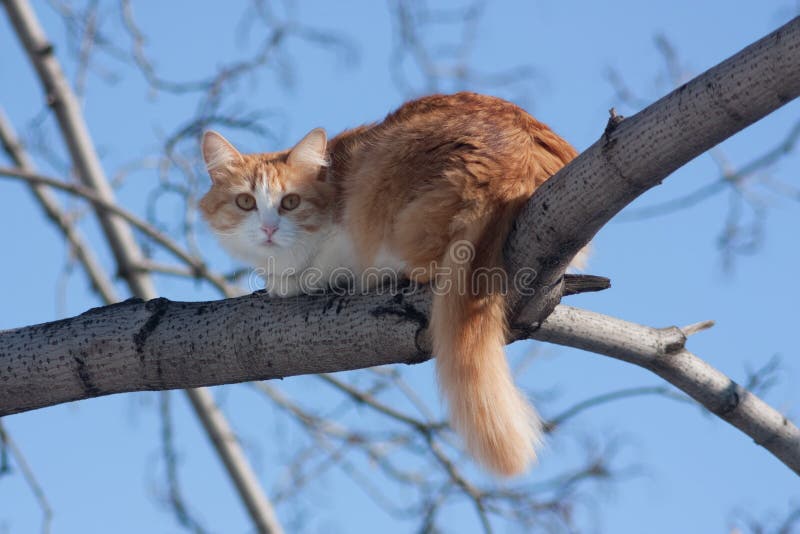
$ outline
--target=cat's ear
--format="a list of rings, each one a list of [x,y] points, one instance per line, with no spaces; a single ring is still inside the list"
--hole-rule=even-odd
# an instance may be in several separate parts
[[[287,161],[290,166],[301,169],[316,171],[321,167],[327,166],[328,162],[326,154],[327,138],[325,130],[321,128],[316,128],[312,130],[299,142],[290,150]]]
[[[202,151],[203,157],[212,180],[216,182],[221,176],[223,171],[233,163],[241,159],[241,154],[236,150],[234,146],[218,133],[213,131],[206,131],[203,136],[202,141]]]

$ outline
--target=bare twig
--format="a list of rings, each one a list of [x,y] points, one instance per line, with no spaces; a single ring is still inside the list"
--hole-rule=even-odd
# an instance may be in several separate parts
[[[545,426],[546,431],[553,432],[574,417],[587,410],[612,401],[641,396],[650,395],[655,395],[671,397],[682,400],[687,400],[686,397],[676,395],[669,386],[664,385],[660,386],[647,386],[627,388],[595,396],[577,403],[555,416],[546,421]]]
[[[172,240],[154,228],[148,223],[129,211],[119,206],[115,201],[104,198],[92,188],[62,181],[19,168],[0,167],[0,177],[18,178],[34,185],[44,185],[76,195],[89,201],[101,212],[108,212],[118,216],[164,248],[189,266],[195,277],[204,278],[214,285],[224,294],[236,294],[236,290],[224,279],[210,272],[206,265],[199,258],[191,256]],[[140,260],[129,263],[133,270],[138,272],[136,266],[146,265],[146,260]],[[121,271],[120,273],[125,279],[127,273]]]
[[[405,1],[393,0],[389,2],[394,30],[394,46],[389,64],[391,75],[396,85],[408,96],[417,96],[421,94],[462,90],[466,88],[494,92],[532,82],[537,76],[536,70],[527,64],[493,72],[480,72],[470,65],[469,56],[479,36],[478,27],[486,2],[482,0],[474,0],[455,8],[435,9],[428,7],[426,2],[415,0]],[[460,37],[449,42],[443,43],[430,42],[432,37],[442,35],[441,26],[454,29]],[[516,100],[525,100],[527,91],[521,91]]]
[[[0,418],[0,443],[4,450],[10,451],[16,465],[19,469],[37,501],[42,511],[42,534],[49,534],[53,518],[53,512],[51,507],[42,487],[38,481],[33,471],[22,452],[3,425],[2,418]]]
[[[114,287],[83,237],[69,218],[63,211],[54,195],[41,183],[29,182],[32,192],[44,210],[47,216],[60,230],[69,243],[73,253],[83,266],[92,285],[106,303],[118,301]],[[23,172],[34,174],[35,168],[20,143],[10,123],[0,108],[0,143],[14,164]]]
[[[730,193],[730,203],[718,241],[722,253],[723,265],[726,269],[731,267],[736,254],[752,253],[758,249],[763,239],[763,227],[766,215],[766,202],[760,196],[758,186],[766,192],[773,192],[792,200],[800,200],[800,192],[795,188],[770,177],[768,171],[779,161],[794,150],[800,136],[800,122],[796,122],[774,147],[738,167],[731,164],[720,147],[714,147],[707,152],[718,168],[718,178],[687,193],[649,206],[627,210],[617,218],[621,221],[635,221],[662,216],[697,205],[724,192]],[[679,87],[690,78],[690,70],[683,65],[674,46],[664,35],[657,35],[655,39],[656,46],[663,59],[666,83],[670,87]],[[643,107],[647,101],[636,96],[616,71],[609,70],[607,78],[616,91],[618,99],[634,108]]]
[[[162,451],[167,475],[168,493],[168,499],[180,524],[195,534],[202,534],[206,531],[197,519],[190,513],[182,495],[178,479],[177,466],[178,460],[175,448],[170,403],[170,392],[160,392],[159,399],[162,426],[161,431]]]
[[[751,392],[685,349],[686,335],[680,328],[653,329],[595,313],[560,305],[546,321],[570,327],[536,332],[535,338],[595,352],[623,360],[648,369],[682,390],[714,414],[738,428],[800,475],[800,430],[788,419]]]

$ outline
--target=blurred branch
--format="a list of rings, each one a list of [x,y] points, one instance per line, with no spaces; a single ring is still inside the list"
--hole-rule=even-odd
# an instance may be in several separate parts
[[[63,211],[54,195],[41,183],[29,182],[29,187],[47,216],[60,230],[69,244],[72,252],[84,268],[92,286],[106,303],[114,302],[118,300],[112,283],[99,263],[89,245],[70,219]],[[21,171],[28,174],[35,174],[35,169],[32,162],[21,145],[10,123],[0,108],[0,143],[11,160],[17,167]],[[4,173],[0,169],[0,175]]]
[[[788,506],[788,511],[780,513],[772,510],[761,518],[756,518],[752,510],[744,510],[735,512],[732,521],[731,533],[740,534],[797,534],[800,524],[800,506],[795,501]]]
[[[667,215],[699,204],[723,192],[729,192],[731,196],[728,211],[718,240],[726,269],[730,267],[736,253],[751,253],[759,247],[763,236],[762,229],[766,215],[765,203],[758,195],[753,185],[759,185],[766,191],[770,191],[792,200],[800,201],[800,189],[770,178],[766,171],[795,150],[800,134],[800,121],[797,121],[774,147],[738,167],[732,166],[721,147],[713,147],[708,153],[718,169],[719,178],[678,197],[648,206],[628,210],[618,216],[619,221],[634,221]],[[663,61],[664,76],[667,87],[679,87],[691,77],[691,70],[683,65],[676,48],[664,34],[657,34],[655,38],[655,45]],[[609,68],[605,76],[615,91],[617,99],[636,110],[647,104],[647,100],[638,96],[624,81],[623,77],[613,68]]]
[[[162,451],[167,475],[168,493],[168,499],[181,526],[196,534],[204,534],[206,531],[190,512],[183,498],[178,479],[178,460],[175,448],[172,420],[170,406],[170,392],[159,392],[159,403],[161,418],[161,433]]]
[[[296,37],[315,43],[332,51],[337,50],[352,61],[356,54],[354,47],[349,41],[333,33],[315,29],[292,21],[281,21],[271,14],[265,2],[254,2],[254,7],[259,16],[254,19],[262,22],[267,32],[253,55],[246,59],[229,62],[220,66],[215,74],[201,79],[177,82],[166,79],[159,74],[145,50],[146,38],[136,22],[130,0],[120,0],[120,8],[121,18],[132,43],[132,56],[136,65],[152,89],[174,93],[198,92],[205,93],[208,102],[214,101],[224,90],[225,86],[233,83],[243,76],[261,67],[269,65],[270,60],[274,58],[273,53],[290,38]]]
[[[89,74],[91,72],[110,82],[116,81],[117,77],[110,71],[98,65],[97,58],[99,53],[117,62],[125,62],[125,51],[114,43],[113,32],[107,33],[102,30],[102,20],[104,19],[99,0],[89,0],[83,8],[74,8],[71,2],[64,0],[48,0],[48,4],[59,16],[64,25],[66,32],[67,49],[76,61],[74,85],[79,98],[83,97]]]
[[[628,388],[597,395],[579,402],[568,408],[559,414],[547,420],[545,424],[545,428],[547,432],[553,432],[569,420],[587,410],[609,402],[628,398],[649,395],[655,395],[667,397],[686,402],[688,398],[684,396],[675,394],[669,386],[648,386]]]
[[[762,395],[769,391],[778,380],[778,373],[781,367],[781,359],[776,355],[771,358],[759,368],[755,370],[747,372],[747,379],[744,386],[747,389]]]
[[[394,28],[395,42],[389,63],[390,73],[396,85],[410,98],[428,93],[449,92],[466,89],[496,93],[500,89],[531,82],[536,76],[536,72],[530,65],[521,65],[492,72],[480,72],[470,66],[469,56],[479,37],[478,26],[486,4],[485,0],[474,0],[457,7],[442,9],[429,8],[423,0],[390,0],[389,5]],[[441,27],[453,28],[461,37],[451,42],[438,42],[433,39],[447,33]],[[515,100],[525,100],[527,91],[523,91]]]
[[[121,207],[115,201],[104,198],[92,188],[62,181],[57,179],[48,177],[20,168],[14,168],[0,167],[0,177],[18,178],[27,182],[32,185],[44,185],[54,188],[79,196],[92,203],[98,211],[111,213],[118,216],[178,258],[189,267],[195,278],[204,278],[214,285],[224,294],[237,294],[236,290],[224,279],[210,272],[206,265],[199,258],[191,256],[173,241],[134,214]],[[149,264],[144,260],[130,261],[131,270],[137,272],[143,272],[140,266]],[[127,273],[121,271],[122,278],[127,278]]]
[[[442,433],[450,433],[445,424],[428,424],[410,417],[379,401],[372,395],[327,374],[322,380],[351,396],[360,405],[367,406],[402,429],[384,436],[373,429],[382,428],[369,419],[365,431],[357,431],[309,411],[280,392],[275,385],[254,382],[254,387],[263,393],[280,408],[288,413],[313,441],[308,450],[301,450],[287,468],[290,478],[286,485],[287,489],[277,493],[283,500],[311,480],[316,480],[324,470],[337,466],[383,509],[397,518],[422,518],[421,531],[433,526],[438,509],[455,497],[463,496],[471,503],[484,532],[492,532],[492,517],[512,519],[519,525],[545,524],[549,517],[564,524],[569,524],[569,517],[561,512],[571,507],[571,497],[567,490],[550,500],[541,497],[544,492],[558,492],[557,485],[572,478],[575,486],[595,479],[599,471],[584,467],[565,473],[552,481],[539,484],[536,488],[525,486],[516,488],[476,482],[443,447]],[[415,488],[416,499],[402,498],[403,509],[393,505],[378,474],[402,486]],[[392,447],[404,444],[402,451],[413,456],[404,461],[405,466],[421,464],[419,468],[397,468],[390,460],[389,453]],[[363,474],[356,462],[348,458],[350,451],[361,451],[375,469]],[[306,468],[323,450],[329,452],[316,465]],[[604,471],[603,477],[613,477],[612,471]]]
[[[667,215],[686,208],[691,207],[707,199],[724,190],[728,186],[740,184],[753,175],[776,163],[784,156],[793,152],[800,138],[800,121],[797,121],[782,139],[773,147],[736,169],[725,168],[718,159],[714,159],[723,170],[719,178],[685,195],[657,204],[645,207],[629,210],[619,215],[618,220],[625,221],[634,221]],[[721,157],[721,152],[715,152],[717,158]]]
[[[16,465],[22,473],[23,477],[31,490],[42,512],[42,534],[49,534],[53,517],[53,512],[51,507],[42,487],[36,477],[21,450],[13,440],[3,424],[2,418],[0,418],[0,446],[4,455],[5,451],[9,451]]]

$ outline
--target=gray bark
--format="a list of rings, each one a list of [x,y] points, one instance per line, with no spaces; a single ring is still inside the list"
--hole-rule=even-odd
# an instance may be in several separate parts
[[[263,293],[212,302],[180,302],[158,299],[146,302],[136,299],[92,310],[74,318],[0,333],[0,360],[7,364],[0,375],[0,416],[68,401],[124,392],[206,386],[346,370],[395,363],[419,363],[431,357],[425,331],[430,294],[425,288],[413,294],[272,298]],[[656,329],[561,305],[530,335],[534,339],[575,347],[620,359],[651,370],[745,433],[800,474],[800,430],[774,409],[684,348],[688,333],[676,327]]]
[[[531,285],[537,298],[520,300],[516,312],[516,321],[522,324],[539,322],[558,303],[561,295],[560,278],[565,266],[605,223],[641,194],[660,183],[672,172],[727,138],[797,97],[800,90],[800,19],[796,18],[785,25],[665,96],[635,115],[608,129],[601,138],[537,191],[517,221],[517,228],[523,229],[525,236],[514,235],[508,242],[506,256],[513,272],[522,267],[532,268],[539,273]]]

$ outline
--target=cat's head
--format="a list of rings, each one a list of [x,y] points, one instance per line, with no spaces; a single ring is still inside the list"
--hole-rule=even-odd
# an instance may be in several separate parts
[[[326,167],[326,135],[323,129],[314,129],[293,148],[282,152],[258,154],[242,154],[220,134],[210,131],[205,133],[202,140],[202,152],[212,183],[211,188],[199,202],[200,210],[223,245],[230,253],[251,264],[262,265],[269,258],[296,252],[308,246],[311,239],[330,224],[332,208],[333,188],[325,182],[322,167]]]

